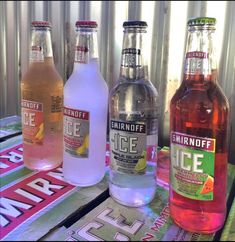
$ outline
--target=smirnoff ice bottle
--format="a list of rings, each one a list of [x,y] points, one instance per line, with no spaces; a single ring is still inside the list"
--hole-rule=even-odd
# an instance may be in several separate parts
[[[147,64],[144,60],[144,45],[147,23],[143,21],[128,21],[123,23],[124,32],[120,75],[117,84],[112,88],[109,98],[109,117],[111,158],[109,182],[109,191],[113,199],[122,204],[133,207],[138,207],[150,203],[154,197],[156,190],[156,161],[156,157],[158,141],[158,129],[159,103],[158,94],[156,89],[148,78],[148,71]],[[149,154],[152,150],[154,155],[153,159],[148,160]]]
[[[97,23],[93,21],[77,21],[76,25],[77,29],[76,47],[75,54],[74,69],[72,74],[66,83],[64,89],[64,147],[63,174],[66,181],[79,186],[91,186],[101,181],[105,173],[106,136],[107,128],[108,94],[108,88],[106,83],[101,75],[99,67],[99,61],[97,41]]]
[[[32,24],[32,37],[30,55],[30,62],[29,67],[25,74],[23,75],[21,83],[21,105],[22,123],[23,145],[23,158],[25,166],[32,170],[49,170],[61,165],[63,158],[63,112],[63,81],[56,69],[54,64],[51,40],[51,24],[46,21],[34,21]]]

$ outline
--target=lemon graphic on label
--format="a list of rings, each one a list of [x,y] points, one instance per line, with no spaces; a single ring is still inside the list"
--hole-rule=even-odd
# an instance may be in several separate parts
[[[146,158],[146,151],[144,150],[141,155],[142,156],[144,157],[140,159],[139,159],[135,167],[135,171],[140,172],[140,171],[144,171],[147,165]]]
[[[36,139],[38,140],[42,140],[43,136],[44,127],[44,123],[41,123],[39,127],[39,129],[35,136]]]
[[[86,135],[85,137],[82,145],[76,149],[76,153],[79,155],[81,155],[85,154],[89,146],[89,135]]]
[[[84,140],[84,144],[87,149],[89,146],[89,135],[86,135]]]

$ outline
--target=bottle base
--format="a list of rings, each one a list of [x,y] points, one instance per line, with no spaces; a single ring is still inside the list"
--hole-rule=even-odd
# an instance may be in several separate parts
[[[192,233],[207,234],[212,234],[220,230],[223,226],[223,225],[220,226],[216,228],[209,230],[197,229],[189,227],[185,224],[177,221],[177,220],[172,218],[172,219],[176,225],[177,225],[181,228],[187,231]]]
[[[144,188],[125,188],[115,185],[110,182],[109,185],[109,193],[112,198],[118,203],[128,207],[139,207],[144,206],[150,203],[153,199],[155,195],[156,189],[156,187]]]
[[[44,164],[39,162],[39,164],[38,165],[34,165],[34,166],[24,163],[25,167],[33,171],[48,171],[54,169],[58,167],[63,163],[61,162],[51,165],[52,164]]]
[[[209,213],[204,212],[201,214],[197,211],[192,211],[184,208],[180,209],[175,209],[177,210],[172,212],[172,207],[170,207],[171,215],[171,217],[175,224],[176,224],[183,229],[190,232],[194,233],[207,234],[211,234],[216,232],[222,228],[223,226],[225,217],[224,214],[218,213]]]
[[[94,180],[90,182],[84,182],[86,183],[78,182],[74,181],[70,179],[65,176],[63,177],[65,182],[66,182],[72,185],[80,187],[88,187],[93,186],[97,184],[103,180],[104,176],[104,174],[102,177],[96,180]]]

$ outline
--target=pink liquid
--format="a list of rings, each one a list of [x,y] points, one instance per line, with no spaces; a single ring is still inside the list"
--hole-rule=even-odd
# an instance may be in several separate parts
[[[43,142],[43,145],[31,145],[23,142],[24,162],[25,166],[30,169],[33,170],[43,171],[44,170],[49,170],[59,166],[62,162],[62,156],[63,146],[61,134],[59,133],[60,134],[49,135],[45,135]]]
[[[220,164],[215,167],[214,201],[201,201],[189,199],[182,196],[178,194],[172,190],[170,192],[170,206],[171,214],[174,219],[175,223],[182,227],[186,230],[193,232],[206,233],[212,233],[220,229],[223,225],[225,219],[226,203],[226,197],[227,171],[226,167],[227,161],[227,154],[226,153],[222,154],[216,154],[215,163]]]
[[[52,57],[48,57],[42,62],[34,62],[30,64],[30,67],[23,77],[21,84],[21,95],[22,99],[44,104],[43,105],[43,137],[41,143],[33,143],[23,142],[23,155],[24,163],[30,170],[49,170],[61,165],[63,158],[63,117],[62,108],[63,104],[61,102],[61,110],[53,111],[52,96],[62,98],[63,94],[63,81],[55,69],[53,59]],[[24,121],[23,124],[22,131],[24,140],[27,137],[24,128]]]
[[[226,197],[227,175],[227,137],[228,107],[228,103],[220,88],[210,79],[210,75],[207,80],[202,76],[187,76],[174,96],[171,101],[170,114],[170,121],[171,131],[202,137],[212,138],[216,140],[214,170],[214,197],[212,201],[201,201],[187,198],[177,193],[170,186],[170,207],[171,215],[175,223],[184,229],[192,232],[205,233],[205,234],[212,233],[220,229],[224,223],[226,212]]]

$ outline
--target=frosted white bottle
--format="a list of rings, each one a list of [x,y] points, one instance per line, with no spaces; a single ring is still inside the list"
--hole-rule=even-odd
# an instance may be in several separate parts
[[[104,176],[105,172],[106,135],[107,131],[108,92],[108,87],[100,73],[97,42],[97,23],[93,21],[77,21],[76,25],[77,29],[77,35],[75,55],[74,69],[72,74],[69,78],[64,87],[64,128],[63,174],[66,181],[72,184],[80,186],[91,186],[101,181]]]

